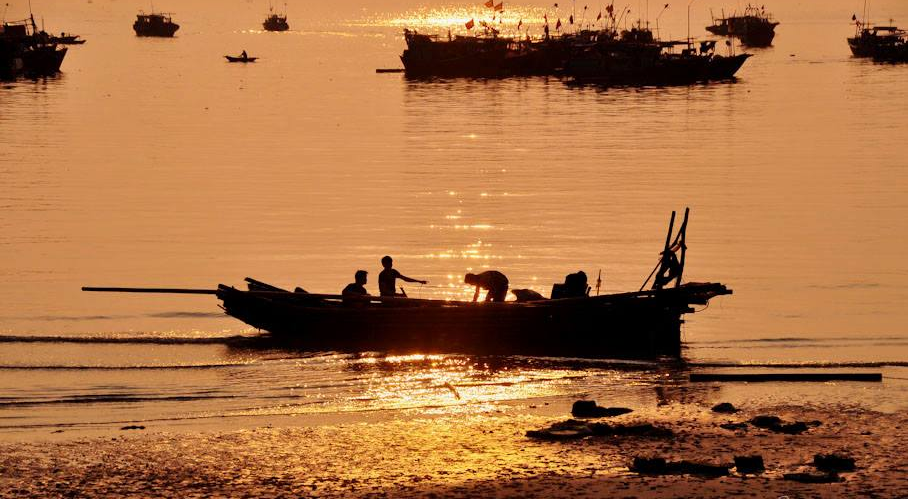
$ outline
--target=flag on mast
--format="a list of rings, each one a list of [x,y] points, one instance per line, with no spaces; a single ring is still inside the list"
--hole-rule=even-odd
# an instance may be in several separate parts
[[[467,30],[469,30],[473,29],[474,25],[475,25],[474,20],[475,19],[470,19],[469,21],[465,23],[465,26]]]
[[[485,8],[486,7],[489,8],[493,8],[494,4],[494,2],[493,0],[489,0],[484,3]]]

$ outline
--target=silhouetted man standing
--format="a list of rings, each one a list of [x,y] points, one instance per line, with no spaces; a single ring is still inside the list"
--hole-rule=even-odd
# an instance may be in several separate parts
[[[378,278],[379,284],[380,296],[384,297],[405,296],[401,295],[396,292],[396,279],[400,279],[406,282],[415,283],[426,284],[428,281],[414,279],[400,274],[397,270],[392,268],[393,264],[393,259],[389,256],[384,256],[381,261],[384,268],[380,273]]]
[[[477,301],[481,289],[489,290],[484,301],[504,302],[508,289],[509,283],[507,277],[499,271],[494,270],[490,270],[477,274],[467,273],[464,280],[466,284],[477,286],[473,298],[473,302]]]

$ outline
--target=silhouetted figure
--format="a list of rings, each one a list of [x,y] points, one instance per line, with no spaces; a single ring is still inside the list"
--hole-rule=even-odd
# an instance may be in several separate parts
[[[241,54],[242,59],[248,59],[248,56],[246,51],[244,49]]]
[[[569,274],[565,277],[564,283],[560,284],[554,284],[553,287],[551,297],[553,299],[587,297],[590,290],[587,275],[582,270],[575,273]]]
[[[400,274],[397,270],[392,268],[393,264],[393,259],[389,256],[384,256],[381,261],[384,268],[380,273],[378,278],[379,284],[380,296],[386,297],[405,296],[396,292],[396,279],[400,279],[406,282],[415,283],[426,284],[428,281],[414,279]]]
[[[358,270],[355,274],[355,282],[349,284],[343,289],[342,294],[343,301],[345,304],[352,303],[361,303],[357,298],[365,296],[370,296],[364,286],[367,282],[367,271],[363,270]]]
[[[489,290],[484,301],[503,302],[507,294],[509,282],[506,276],[500,272],[495,270],[491,270],[476,274],[469,273],[465,275],[464,282],[477,287],[473,298],[473,302],[477,301],[481,289]]]

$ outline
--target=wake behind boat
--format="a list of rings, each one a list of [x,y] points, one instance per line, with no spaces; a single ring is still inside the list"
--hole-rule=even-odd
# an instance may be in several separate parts
[[[679,357],[681,353],[680,327],[683,315],[695,312],[692,305],[705,305],[714,297],[733,293],[720,283],[681,283],[686,252],[687,212],[673,241],[674,212],[659,264],[645,281],[644,286],[653,278],[652,289],[590,297],[585,279],[582,291],[563,298],[546,299],[540,296],[531,299],[496,303],[367,296],[357,297],[289,291],[249,278],[246,291],[222,284],[215,290],[158,288],[112,288],[84,287],[83,291],[202,294],[214,294],[220,299],[225,313],[270,334],[271,339],[296,348],[313,351],[379,351],[391,353],[452,353],[514,355],[567,356],[594,358],[653,358],[663,356]]]

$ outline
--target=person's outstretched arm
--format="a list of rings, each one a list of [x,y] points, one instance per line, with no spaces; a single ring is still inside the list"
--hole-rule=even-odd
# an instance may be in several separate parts
[[[477,284],[474,295],[472,302],[477,302],[479,294],[480,294],[480,288]]]
[[[414,283],[427,284],[427,281],[423,280],[420,280],[408,277],[398,273],[398,278],[406,282]]]

